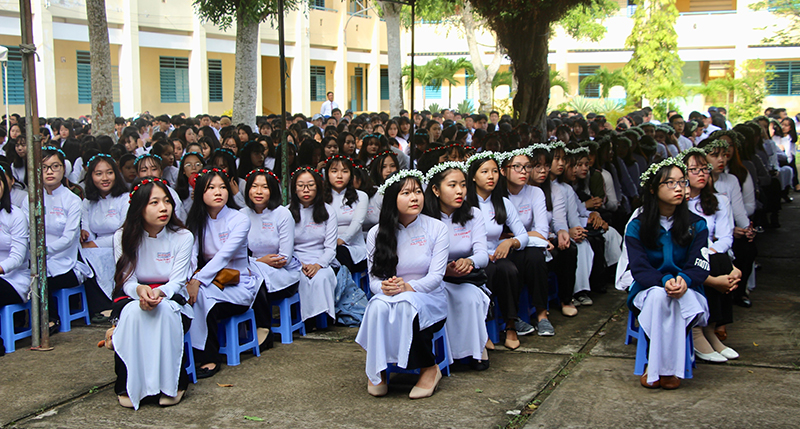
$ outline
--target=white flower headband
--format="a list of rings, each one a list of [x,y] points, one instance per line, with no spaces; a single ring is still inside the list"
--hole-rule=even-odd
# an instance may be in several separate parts
[[[444,171],[451,168],[460,170],[466,174],[466,167],[464,163],[452,161],[442,163],[438,164],[432,167],[425,176],[424,183],[429,183],[435,175]]]
[[[467,170],[473,162],[480,160],[489,158],[494,160],[500,164],[499,155],[501,154],[496,154],[491,151],[484,151],[475,154],[467,159],[465,163]]]
[[[646,188],[646,182],[653,177],[662,167],[673,166],[680,168],[685,175],[686,171],[686,167],[683,161],[679,159],[675,158],[668,158],[656,164],[652,164],[641,176],[641,180],[640,184],[642,188]]]
[[[559,148],[566,150],[566,144],[563,142],[559,140],[560,141],[555,141],[549,144],[550,150],[555,150]]]
[[[538,150],[540,149],[545,150],[549,152],[553,150],[553,146],[549,144],[537,143],[535,143],[525,148],[528,149],[528,153],[530,156],[534,150]]]
[[[381,195],[384,195],[385,191],[392,185],[408,177],[413,177],[417,178],[420,182],[424,182],[425,177],[420,171],[416,170],[409,170],[401,170],[395,173],[391,176],[379,187],[377,192]]]
[[[513,157],[524,155],[530,157],[532,154],[533,147],[527,147],[523,148],[519,148],[511,151],[500,154],[498,161],[502,164],[507,160],[515,158]]]
[[[581,153],[585,153],[587,156],[591,153],[588,147],[578,147],[580,148],[573,149],[569,149],[569,148],[565,149],[565,153],[568,155],[576,155]]]
[[[707,154],[705,148],[692,147],[683,151],[676,157],[686,163],[688,159],[691,155],[696,154],[701,156],[705,158]]]

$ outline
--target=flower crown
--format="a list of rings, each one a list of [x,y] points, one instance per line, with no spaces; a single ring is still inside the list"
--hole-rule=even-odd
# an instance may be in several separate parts
[[[717,149],[721,149],[728,150],[729,144],[725,141],[720,139],[716,139],[703,147],[706,154],[712,153]]]
[[[60,149],[49,145],[44,147],[41,149],[48,151],[54,151],[59,153],[64,158],[66,158],[66,156],[64,152]]]
[[[495,154],[494,152],[490,151],[483,151],[473,155],[466,160],[465,164],[468,170],[470,168],[473,162],[489,158],[498,162],[498,158],[499,154]]]
[[[663,167],[672,166],[680,168],[685,175],[686,171],[686,166],[683,161],[677,158],[667,158],[662,161],[656,164],[652,164],[641,176],[641,180],[640,184],[642,188],[647,187],[646,183],[655,176],[658,171]]]
[[[229,149],[225,148],[218,148],[214,150],[215,155],[217,153],[225,153],[230,155],[235,159],[237,158],[236,154],[232,153],[234,152]]]
[[[693,147],[683,151],[679,154],[677,158],[681,160],[682,162],[687,163],[688,158],[692,155],[696,154],[701,156],[704,158],[706,157],[707,153],[704,148]]]
[[[327,158],[326,157],[325,163],[326,165],[332,161],[336,159],[348,160],[351,164],[355,164],[352,158],[348,156],[339,154],[334,154]]]
[[[569,149],[569,148],[565,149],[565,153],[568,155],[577,155],[581,153],[585,153],[587,156],[591,153],[588,147],[578,147],[580,148],[573,149]]]
[[[196,177],[199,178],[204,175],[210,173],[217,173],[221,174],[226,177],[227,177],[227,175],[222,169],[215,167],[211,168],[205,168],[200,171],[197,175]]]
[[[182,161],[188,156],[193,155],[197,156],[202,160],[204,159],[202,154],[200,152],[192,151],[190,152],[188,152],[184,153],[180,160],[180,162],[184,162]]]
[[[416,170],[411,170],[405,169],[397,172],[392,175],[379,187],[377,191],[380,195],[384,195],[386,190],[392,185],[404,179],[412,176],[419,180],[421,183],[425,181],[425,177],[420,171]]]
[[[459,169],[466,174],[466,167],[464,163],[452,161],[441,163],[434,166],[425,174],[424,181],[425,183],[429,183],[435,175],[444,171],[448,169]]]
[[[379,153],[378,153],[371,158],[371,161],[375,161],[378,158],[382,156],[388,156],[394,153],[390,150],[387,150]]]
[[[527,148],[530,156],[534,150],[539,150],[539,149],[548,151],[549,152],[553,150],[553,145],[540,143],[536,143],[529,145]],[[563,146],[563,142],[558,142],[561,143]]]
[[[501,164],[517,156],[521,156],[522,155],[526,156],[531,157],[531,153],[532,147],[526,147],[524,148],[520,148],[512,150],[512,151],[499,154],[499,160]]]
[[[280,184],[281,182],[277,175],[273,172],[269,170],[262,168],[258,168],[253,170],[246,174],[245,180],[248,180],[251,175],[256,174],[262,173],[271,176]]]
[[[98,153],[90,158],[86,164],[87,166],[93,164],[91,163],[97,159],[104,158],[108,158],[113,160],[113,158],[111,155],[103,153]]]
[[[566,144],[559,140],[553,142],[549,144],[551,151],[558,150],[556,149],[560,148],[566,151]]]
[[[168,183],[164,180],[160,178],[149,178],[143,180],[133,187],[133,188],[129,195],[129,202],[135,193],[141,186],[157,182],[161,183],[166,186],[168,186]]]
[[[162,162],[162,158],[158,155],[147,153],[137,157],[134,162],[134,167],[138,165],[140,161],[141,161],[146,158],[152,157],[153,158],[158,158],[156,159],[160,162],[158,163]]]
[[[319,171],[311,167],[307,166],[303,166],[298,168],[291,173],[291,178],[293,178],[296,174],[301,173],[306,171],[310,173],[316,174],[318,176],[320,175]]]

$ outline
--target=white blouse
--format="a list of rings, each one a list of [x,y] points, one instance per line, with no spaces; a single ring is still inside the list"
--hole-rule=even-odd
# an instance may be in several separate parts
[[[496,250],[501,241],[500,237],[502,234],[504,225],[508,226],[514,237],[520,242],[520,248],[528,246],[528,235],[526,229],[519,219],[517,209],[507,198],[503,198],[503,202],[507,215],[505,224],[498,224],[495,220],[495,212],[491,195],[485,200],[478,194],[478,198],[481,214],[483,215],[487,241],[487,249],[489,254],[493,254]]]
[[[345,204],[345,191],[339,192],[332,189],[332,201],[331,206],[336,213],[338,228],[338,238],[344,241],[347,248],[354,263],[358,263],[366,259],[366,245],[362,227],[368,211],[369,201],[367,194],[360,190],[356,190],[358,199],[349,206]]]
[[[260,215],[248,207],[243,208],[239,211],[250,218],[251,225],[248,237],[248,247],[252,253],[252,257],[258,259],[270,254],[277,254],[291,261],[294,252],[295,224],[290,212],[285,206],[279,206],[272,210],[264,209]]]
[[[26,216],[28,216],[29,210],[29,196],[27,191],[23,190],[12,186],[10,194],[11,200],[12,205],[18,208],[22,209]]]
[[[185,289],[187,281],[191,275],[191,260],[194,237],[188,229],[181,229],[173,231],[166,227],[154,237],[150,237],[147,232],[142,232],[144,237],[137,252],[137,264],[131,276],[125,280],[122,287],[125,294],[135,299],[139,298],[135,289],[140,285],[162,284],[157,289],[161,290],[168,299],[175,294],[181,294],[188,298]],[[119,229],[113,236],[114,257],[117,261],[122,255],[121,239],[123,231]]]
[[[129,196],[126,192],[116,197],[109,195],[106,197],[102,197],[97,201],[83,200],[81,214],[81,229],[89,232],[89,242],[93,241],[98,247],[113,247],[113,235],[122,225],[125,220],[129,206]]]
[[[64,186],[61,185],[50,194],[44,191],[45,227],[45,238],[47,254],[47,275],[51,277],[63,274],[76,267],[80,234],[81,210],[81,199]]]
[[[715,194],[718,201],[717,210],[714,215],[706,215],[703,211],[700,201],[700,195],[688,200],[688,206],[691,212],[705,219],[708,227],[709,247],[714,249],[718,253],[726,253],[731,247],[733,243],[733,233],[732,214],[730,208],[730,202],[726,196],[719,194]]]
[[[245,283],[244,278],[249,275],[249,259],[247,250],[247,240],[251,224],[248,217],[228,207],[224,206],[215,219],[209,217],[203,234],[203,253],[206,264],[200,271],[194,274],[193,278],[198,280],[205,286],[210,286],[217,273],[225,267],[240,271],[240,284]],[[195,242],[193,260],[198,261],[199,245]]]
[[[547,216],[550,232],[555,233],[562,230],[568,231],[566,200],[565,196],[561,187],[557,185],[555,181],[550,181],[552,210],[547,211]]]
[[[750,223],[745,207],[742,194],[742,190],[739,184],[737,177],[731,174],[725,173],[720,173],[719,178],[714,181],[714,186],[718,195],[726,196],[730,201],[734,219],[734,227],[747,228]]]
[[[328,213],[328,218],[323,224],[315,223],[313,219],[313,204],[307,208],[300,207],[300,221],[295,224],[295,245],[294,247],[295,255],[300,262],[304,264],[318,264],[323,268],[327,267],[334,261],[336,254],[336,247],[338,231],[336,214],[334,210],[331,206],[326,204],[325,207]]]
[[[29,257],[28,242],[29,238],[28,219],[27,214],[14,206],[11,213],[0,209],[0,267],[4,270],[0,277],[11,285],[17,292],[24,302],[28,301],[27,295],[30,289],[30,274],[28,262]]]
[[[471,208],[472,219],[466,222],[463,226],[458,223],[453,223],[452,216],[441,212],[441,221],[448,227],[449,237],[449,252],[448,261],[454,261],[464,257],[472,260],[475,269],[487,267],[489,261],[488,256],[485,224],[483,216],[478,208]]]
[[[509,192],[509,199],[516,208],[520,220],[527,231],[531,232],[535,231],[542,235],[546,240],[549,236],[549,223],[547,215],[546,200],[544,193],[540,188],[524,184],[519,193],[515,195]],[[546,247],[547,245],[543,240],[536,237],[531,237],[528,241],[528,247]]]

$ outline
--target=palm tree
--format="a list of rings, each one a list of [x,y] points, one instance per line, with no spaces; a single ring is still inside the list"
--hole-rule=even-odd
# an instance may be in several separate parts
[[[426,103],[425,94],[425,87],[430,86],[435,88],[441,86],[441,81],[437,81],[436,77],[437,71],[432,63],[430,62],[424,65],[414,65],[414,78],[423,88],[422,94],[423,96],[423,107]],[[410,81],[411,69],[411,65],[405,65],[402,69],[402,75],[408,78],[406,82],[405,87],[408,89],[414,90],[414,84]],[[412,111],[415,106],[411,106]]]
[[[624,77],[622,68],[610,72],[606,67],[598,68],[593,75],[585,77],[580,84],[580,90],[585,90],[586,85],[593,84],[599,85],[601,88],[601,94],[602,98],[608,98],[609,93],[611,88],[615,86],[625,86],[628,80]]]
[[[569,85],[567,81],[561,76],[559,71],[551,69],[549,73],[550,77],[550,87],[561,87],[565,94],[569,94]]]
[[[507,86],[511,87],[512,83],[513,76],[513,72],[510,70],[503,71],[498,71],[495,75],[492,82],[492,108],[494,108],[494,104],[495,92],[496,88],[500,86]]]
[[[454,76],[463,69],[468,74],[474,74],[474,69],[470,61],[462,57],[455,61],[444,57],[438,57],[430,63],[434,68],[433,70],[436,75],[436,80],[440,82],[447,82],[449,87],[448,98],[448,108],[450,108],[452,104],[452,86],[460,84]]]

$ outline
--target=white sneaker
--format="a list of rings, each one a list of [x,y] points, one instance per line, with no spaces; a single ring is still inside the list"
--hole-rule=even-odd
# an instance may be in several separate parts
[[[696,357],[702,360],[709,362],[716,363],[720,363],[727,362],[727,358],[721,354],[715,351],[711,353],[707,354],[699,352],[696,348],[694,350]]]

